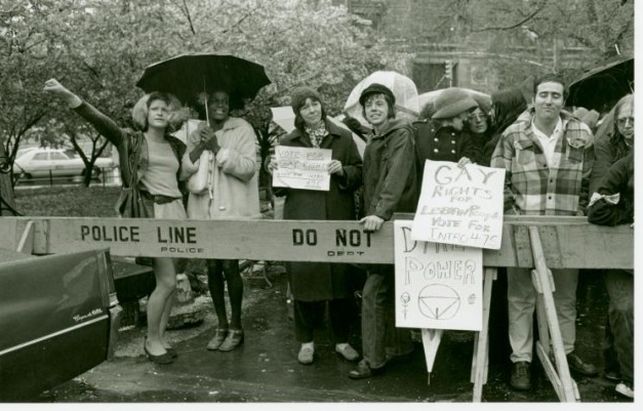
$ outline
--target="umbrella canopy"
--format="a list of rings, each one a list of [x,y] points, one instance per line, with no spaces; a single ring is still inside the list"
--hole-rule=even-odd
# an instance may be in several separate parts
[[[422,112],[427,104],[432,105],[427,110],[428,118],[436,111],[431,108],[438,96],[440,96],[445,89],[437,89],[439,90],[434,90],[420,94],[417,98],[417,103],[419,107],[420,112]],[[479,105],[483,102],[485,102],[487,106],[491,107],[491,96],[487,94],[470,89],[464,88],[457,88],[465,92],[476,101]]]
[[[171,93],[177,96],[183,103],[193,101],[200,92],[226,91],[230,95],[231,101],[239,103],[248,98],[254,98],[259,90],[264,86],[270,83],[263,66],[231,55],[201,54],[183,54],[151,65],[145,68],[143,75],[135,84],[147,92],[158,91]]]
[[[359,102],[359,97],[364,89],[374,83],[379,83],[389,88],[394,94],[396,101],[396,110],[398,115],[412,119],[416,119],[419,112],[419,107],[417,101],[418,94],[416,85],[410,78],[394,71],[376,71],[368,76],[357,84],[353,89],[348,97],[344,106],[344,112],[350,116],[355,118],[365,125],[369,125],[362,115],[362,108]]]
[[[273,118],[272,120],[284,130],[288,133],[292,132],[295,128],[294,119],[295,121],[295,114],[290,106],[283,106],[281,107],[277,107],[271,108]],[[366,143],[358,135],[351,131],[352,136],[362,159]],[[336,125],[350,131],[350,130],[341,120],[341,115],[336,118],[326,117]]]
[[[625,95],[633,92],[634,86],[634,57],[612,62],[593,69],[585,73],[569,85],[569,95],[566,102],[567,106],[580,106],[590,109],[595,109],[600,112],[606,111]]]

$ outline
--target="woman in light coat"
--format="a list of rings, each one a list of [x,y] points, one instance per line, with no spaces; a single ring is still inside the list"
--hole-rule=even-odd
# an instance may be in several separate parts
[[[204,191],[190,194],[188,200],[187,211],[189,219],[195,219],[260,218],[258,179],[255,144],[255,134],[250,124],[241,118],[230,117],[230,95],[224,91],[216,91],[209,96],[208,103],[209,124],[202,125],[188,136],[186,153],[183,158],[183,178],[188,178],[198,170],[202,154],[207,151],[209,164],[208,184]],[[241,320],[241,310],[243,294],[243,283],[239,270],[238,260],[229,260],[209,259],[208,264],[208,283],[218,321],[218,325],[214,335],[207,345],[208,350],[225,352],[233,350],[243,342],[244,335]],[[228,322],[224,296],[224,283],[226,281],[231,308],[231,318]]]

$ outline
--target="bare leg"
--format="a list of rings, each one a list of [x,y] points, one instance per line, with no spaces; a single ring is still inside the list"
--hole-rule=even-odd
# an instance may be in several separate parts
[[[176,299],[176,288],[170,295],[167,299],[166,302],[161,319],[160,327],[159,332],[163,346],[166,348],[168,348],[172,346],[167,342],[166,338],[165,333],[170,315]]]
[[[154,258],[154,271],[156,279],[156,286],[149,298],[147,308],[147,321],[148,325],[147,342],[147,350],[153,355],[161,355],[166,353],[161,338],[162,331],[166,326],[161,327],[163,315],[166,309],[166,305],[171,306],[168,302],[171,298],[176,288],[176,274],[174,265],[171,258]]]

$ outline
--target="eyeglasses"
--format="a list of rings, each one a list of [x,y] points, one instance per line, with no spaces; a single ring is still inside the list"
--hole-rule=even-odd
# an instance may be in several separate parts
[[[617,121],[618,125],[623,126],[627,125],[628,121],[629,123],[629,124],[633,126],[634,124],[634,117],[625,117],[621,118],[618,118]]]
[[[468,114],[468,118],[472,120],[485,120],[489,117],[484,113],[482,112],[472,112]]]

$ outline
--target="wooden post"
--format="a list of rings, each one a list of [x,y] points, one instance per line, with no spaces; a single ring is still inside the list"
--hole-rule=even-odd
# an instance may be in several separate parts
[[[484,274],[483,303],[483,311],[482,330],[475,335],[474,353],[472,365],[472,382],[474,383],[473,398],[473,402],[481,402],[482,398],[482,389],[487,380],[489,347],[488,343],[489,333],[489,322],[490,306],[493,282],[497,277],[497,268],[485,268]]]
[[[553,385],[561,401],[568,402],[576,402],[577,399],[574,387],[574,382],[571,377],[565,353],[554,301],[549,277],[550,273],[549,269],[547,268],[545,256],[539,234],[538,227],[530,226],[529,231],[535,267],[535,276],[538,280],[534,287],[541,287],[542,303],[547,324],[557,370],[554,369],[547,353],[543,348],[543,344],[539,342],[537,350],[538,355],[545,368],[546,373]]]

